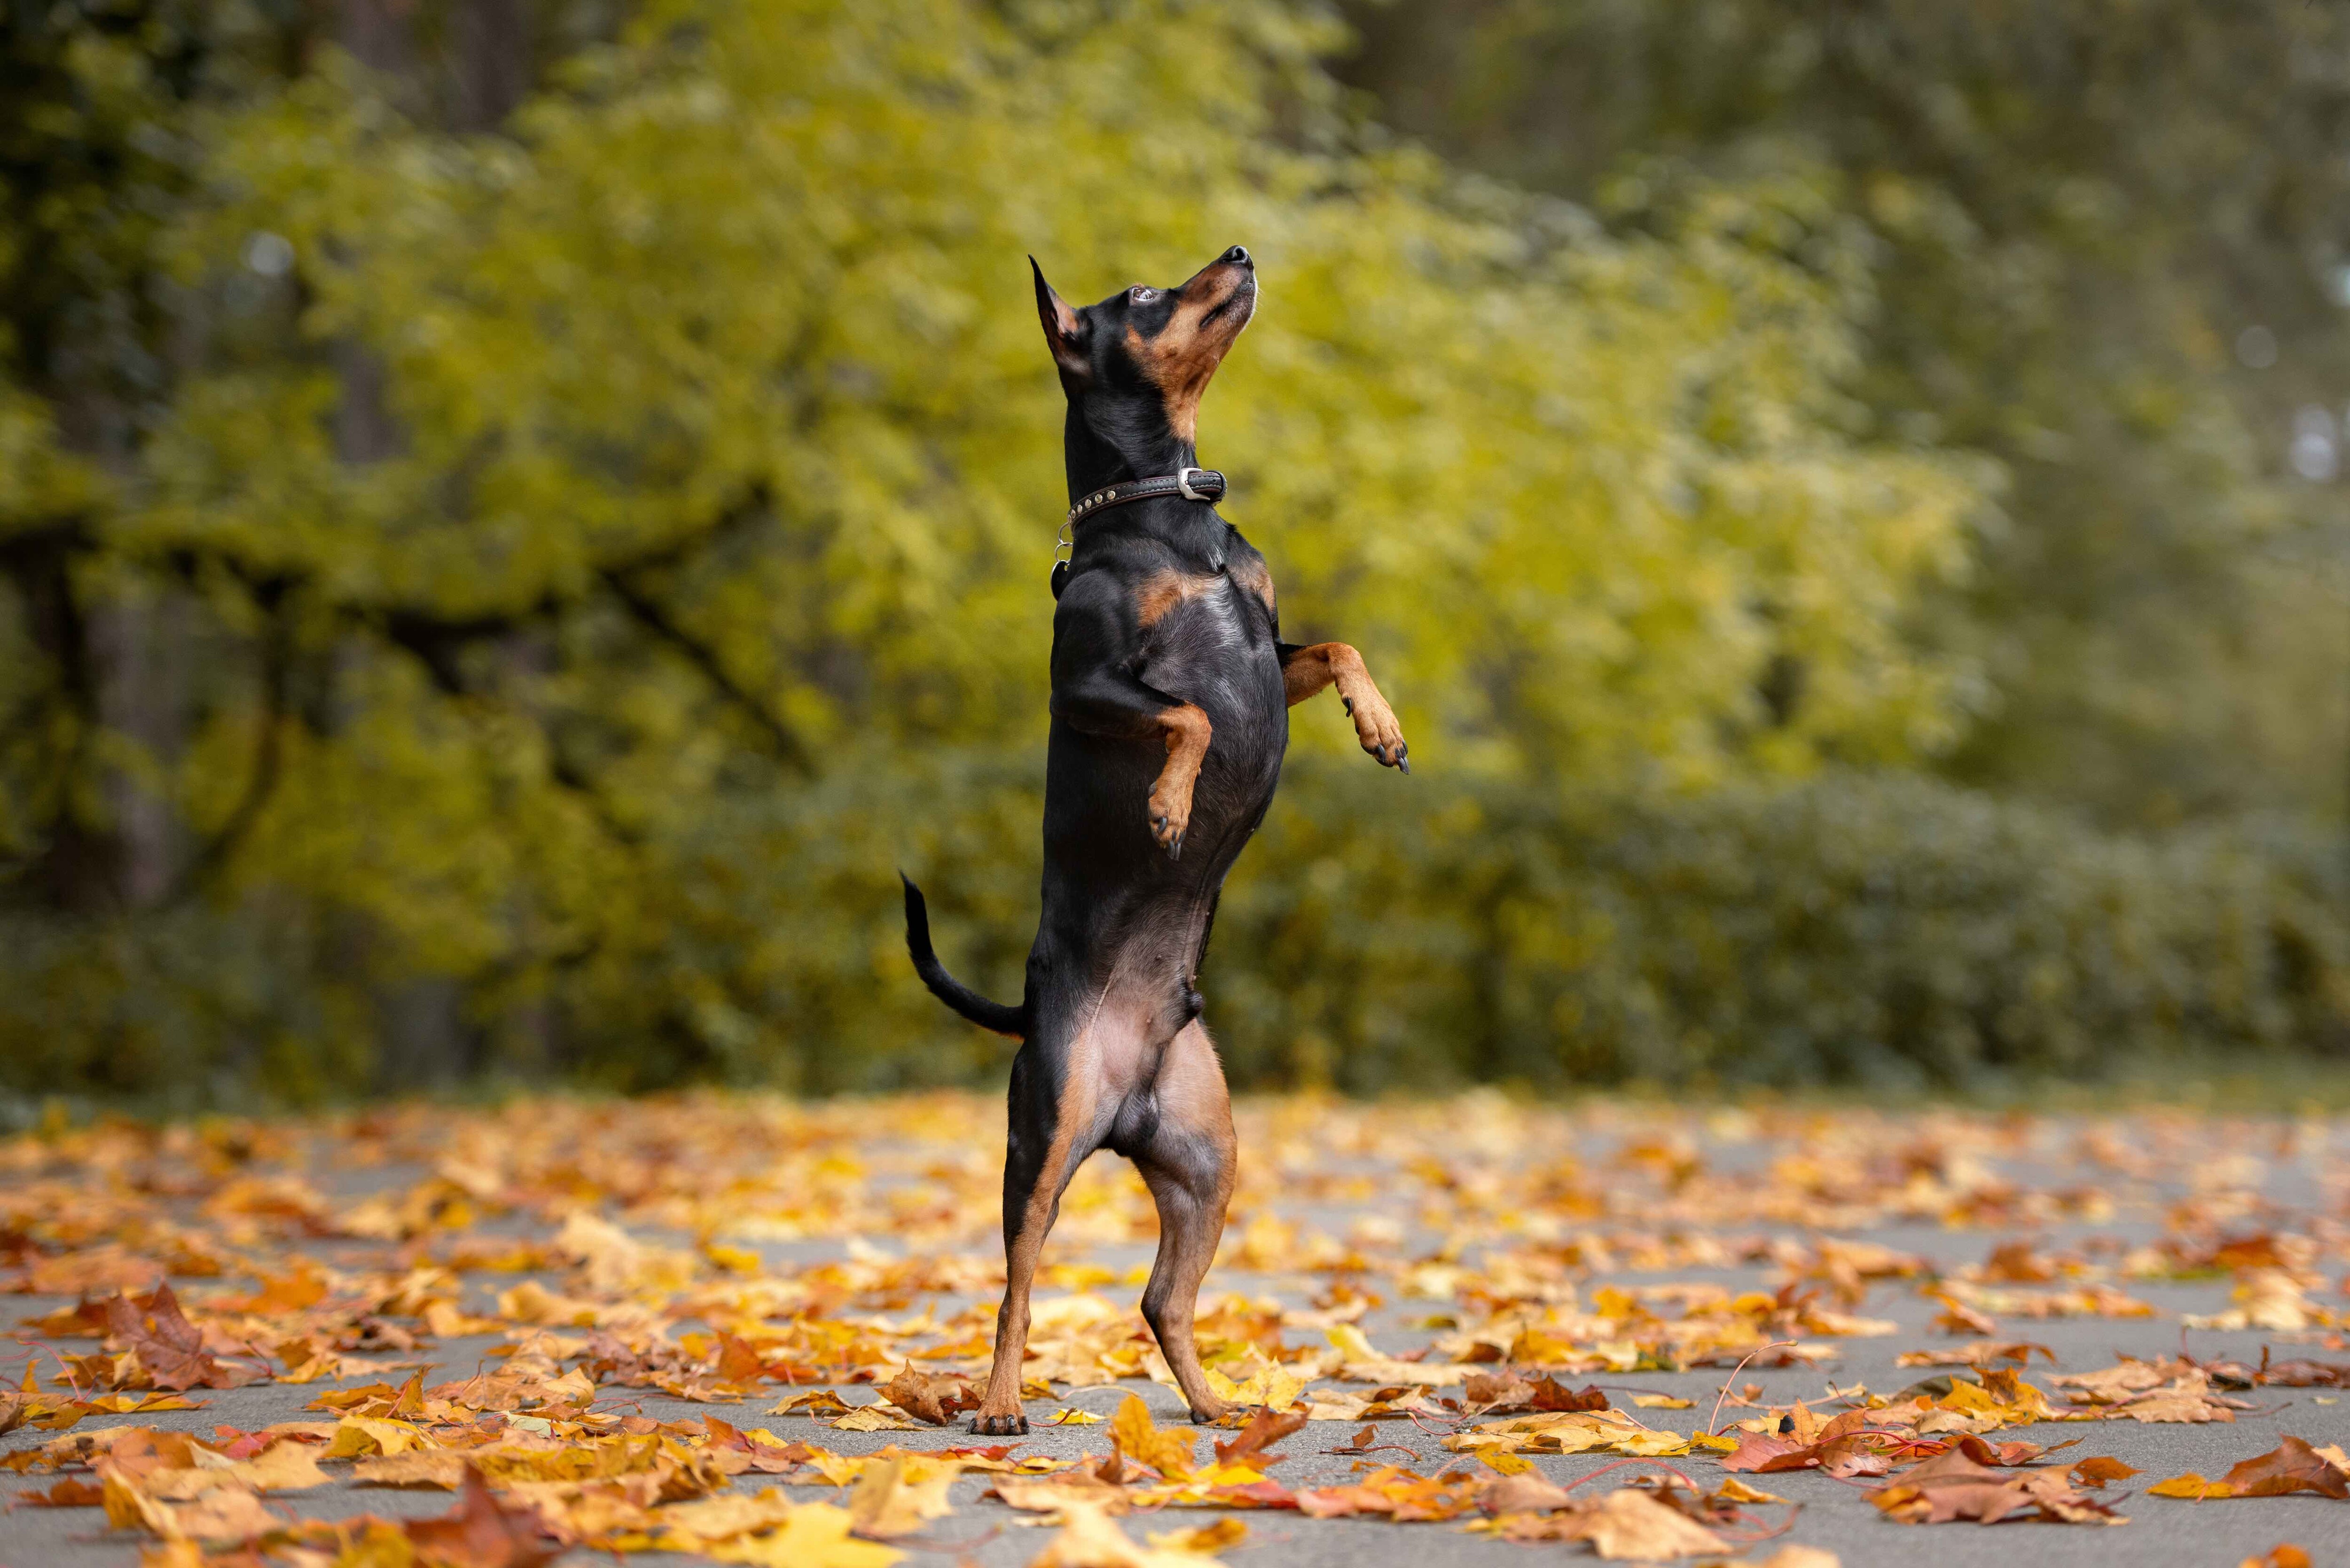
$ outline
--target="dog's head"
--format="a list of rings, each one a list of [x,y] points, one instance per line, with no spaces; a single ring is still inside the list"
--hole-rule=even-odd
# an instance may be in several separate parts
[[[1178,441],[1195,442],[1198,401],[1224,356],[1253,313],[1257,292],[1253,260],[1237,244],[1180,285],[1168,289],[1136,285],[1087,307],[1072,308],[1053,289],[1031,257],[1043,330],[1070,400],[1085,409],[1090,424],[1105,435],[1130,430],[1155,417]]]

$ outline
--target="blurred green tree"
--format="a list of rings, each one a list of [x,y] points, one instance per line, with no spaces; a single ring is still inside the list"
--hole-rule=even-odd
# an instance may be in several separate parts
[[[796,0],[646,6],[614,40],[555,50],[539,92],[464,62],[420,77],[400,10],[353,7],[330,39],[263,28],[207,37],[215,60],[172,86],[170,11],[118,36],[101,14],[11,34],[12,60],[47,62],[48,99],[5,99],[7,145],[123,146],[78,207],[47,165],[13,203],[1,254],[57,294],[11,319],[0,436],[8,750],[0,758],[0,852],[10,856],[0,1054],[18,1084],[309,1093],[485,1071],[571,1070],[632,1085],[713,1075],[826,1086],[964,1072],[990,1045],[948,1054],[875,905],[899,858],[956,862],[1003,942],[1021,929],[1022,766],[1043,737],[1047,558],[1061,508],[1057,396],[1025,305],[1024,251],[1076,295],[1180,275],[1236,238],[1264,258],[1268,301],[1206,413],[1205,454],[1234,476],[1232,514],[1276,562],[1288,626],[1372,648],[1430,768],[1505,782],[1691,786],[1929,755],[1955,744],[1980,691],[1967,661],[1907,635],[1923,588],[1961,581],[1992,472],[1929,442],[1864,437],[1850,393],[1876,286],[1864,234],[1810,178],[1682,183],[1627,234],[1393,149],[1349,119],[1322,63],[1341,36],[1315,12],[1265,0],[1109,6]],[[83,400],[114,421],[93,437],[59,369],[128,320],[156,369]],[[1343,724],[1305,709],[1301,749],[1343,751]],[[42,256],[98,255],[85,276]]]
[[[1804,177],[1836,217],[1860,228],[1881,306],[1863,333],[1864,372],[1850,384],[1872,431],[1991,453],[2011,477],[2003,526],[1987,538],[1982,568],[1932,628],[1938,645],[1975,654],[1998,700],[1945,763],[1957,777],[2079,803],[2126,826],[2262,807],[2344,819],[2350,604],[2345,604],[2350,398],[2350,21],[2340,7],[2293,1],[2103,0],[1348,0],[1364,45],[1338,69],[1375,95],[1378,115],[1469,167],[1590,204],[1613,226],[1638,231],[1676,210],[1684,181]]]

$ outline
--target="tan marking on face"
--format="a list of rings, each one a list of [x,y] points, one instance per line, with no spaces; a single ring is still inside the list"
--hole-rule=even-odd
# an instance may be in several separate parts
[[[1152,628],[1168,614],[1185,602],[1214,592],[1223,580],[1214,575],[1188,575],[1166,567],[1149,576],[1138,590],[1136,601],[1139,624],[1145,628]]]
[[[1253,314],[1253,299],[1234,303],[1234,296],[1253,279],[1250,270],[1234,265],[1219,263],[1207,267],[1182,286],[1180,301],[1167,326],[1154,337],[1145,340],[1137,327],[1128,327],[1128,348],[1134,361],[1159,389],[1170,426],[1180,441],[1196,441],[1198,402],[1227,351]]]

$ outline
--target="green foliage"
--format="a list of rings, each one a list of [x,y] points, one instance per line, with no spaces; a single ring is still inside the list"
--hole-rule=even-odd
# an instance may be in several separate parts
[[[256,85],[246,66],[193,74],[143,109],[182,152],[125,265],[163,315],[140,341],[167,362],[97,468],[51,410],[117,397],[18,337],[0,425],[10,700],[29,716],[0,759],[0,852],[10,856],[0,1060],[15,1084],[299,1096],[487,1072],[571,1071],[619,1085],[756,1076],[811,1089],[959,1075],[990,1058],[949,1038],[904,970],[888,873],[900,858],[939,865],[1017,941],[1036,802],[1003,783],[1041,749],[1049,548],[1062,506],[1058,398],[1027,304],[1026,251],[1076,296],[1183,272],[1237,238],[1262,257],[1268,301],[1206,406],[1205,456],[1234,476],[1230,512],[1274,560],[1291,635],[1342,635],[1368,652],[1440,791],[1388,780],[1388,847],[1441,842],[1412,815],[1451,799],[1548,798],[1557,783],[1677,790],[1929,755],[1956,742],[1978,694],[1970,666],[1907,635],[1921,591],[1960,581],[1995,473],[1962,453],[1856,435],[1857,327],[1874,307],[1862,236],[1803,178],[1685,185],[1632,235],[1388,148],[1348,121],[1319,62],[1336,36],[1315,13],[1263,0],[1107,6],[805,0],[652,7],[619,43],[578,52],[493,136],[450,131],[405,109],[421,96],[313,40],[308,68]],[[1362,782],[1306,767],[1279,810],[1293,824],[1347,821]],[[1335,706],[1297,714],[1305,755],[1352,751]],[[1337,1074],[1255,1036],[1251,1074]],[[1430,1062],[1475,1033],[1431,1016]],[[80,306],[24,319],[71,339]]]
[[[1618,228],[1651,225],[1690,178],[1742,182],[1799,171],[1836,220],[1864,232],[1883,308],[1866,327],[1854,393],[1872,429],[1990,452],[2012,476],[2004,526],[1987,536],[1981,571],[1932,630],[1939,645],[1975,649],[1999,698],[1945,764],[1958,777],[2078,802],[2122,824],[2265,807],[2342,816],[2344,556],[2350,525],[2341,479],[2311,483],[2285,464],[2298,425],[2338,435],[2350,347],[2342,265],[2350,171],[2339,151],[2350,110],[2350,13],[2302,1],[1861,0],[1828,7],[1794,0],[1364,0],[1347,8],[1367,35],[1346,72],[1377,95],[1379,114],[1473,168],[1591,204]],[[2270,348],[2239,358],[2239,338],[2256,328]]]

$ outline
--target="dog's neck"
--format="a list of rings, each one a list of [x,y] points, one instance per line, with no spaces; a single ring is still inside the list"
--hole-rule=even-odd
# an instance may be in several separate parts
[[[1118,409],[1097,410],[1091,419],[1076,399],[1070,400],[1065,432],[1065,457],[1070,502],[1120,482],[1175,473],[1179,469],[1199,466],[1195,443],[1180,439],[1162,419],[1141,414],[1123,418]],[[1107,434],[1096,424],[1107,427]]]

